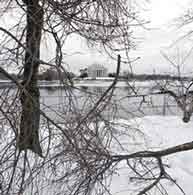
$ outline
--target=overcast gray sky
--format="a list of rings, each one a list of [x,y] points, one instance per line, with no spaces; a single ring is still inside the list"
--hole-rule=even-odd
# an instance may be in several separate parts
[[[167,61],[163,57],[160,53],[162,51],[170,55],[177,55],[174,53],[183,53],[184,56],[186,52],[192,45],[193,41],[187,41],[186,44],[181,44],[175,45],[171,48],[168,47],[176,40],[185,33],[185,29],[178,29],[176,25],[174,25],[174,19],[178,17],[189,7],[191,0],[150,0],[146,7],[146,11],[142,12],[142,16],[151,22],[147,27],[152,30],[137,30],[133,36],[143,38],[143,40],[137,46],[136,50],[130,52],[130,57],[135,58],[140,57],[139,60],[132,64],[134,71],[138,73],[151,73],[154,71],[163,73],[173,71],[171,67]],[[111,71],[115,71],[116,66],[116,62],[111,61],[105,54],[100,54],[92,48],[92,50],[87,48],[85,42],[80,40],[77,36],[72,39],[69,38],[65,46],[67,55],[64,60],[69,64],[69,69],[77,73],[79,72],[79,69],[87,66],[93,63],[99,63],[103,64]],[[192,69],[191,64],[193,64],[193,56],[191,56],[186,62],[184,70],[189,71]],[[43,48],[43,57],[51,59],[52,57],[49,52],[47,52],[46,48]],[[15,23],[16,15],[10,15],[9,24]],[[128,70],[128,65],[123,65],[121,70]],[[0,24],[3,25],[7,24],[7,16],[5,21],[0,21]]]
[[[176,25],[174,25],[174,19],[180,16],[188,7],[190,0],[150,0],[150,1],[144,14],[145,18],[149,19],[152,22],[146,26],[152,30],[145,30],[136,33],[136,37],[143,37],[143,41],[137,45],[137,49],[135,51],[131,51],[130,56],[133,57],[140,57],[140,60],[139,60],[133,64],[134,70],[139,73],[145,72],[151,73],[155,70],[162,73],[171,71],[169,64],[162,56],[159,51],[163,51],[168,53],[168,47],[184,33],[184,30],[178,29]],[[78,52],[79,48],[85,54],[80,54],[69,56],[66,60],[71,66],[74,71],[78,71],[79,67],[83,67],[96,62],[102,63],[108,67],[112,72],[115,68],[116,62],[113,62],[103,55],[101,55],[94,51],[85,50],[84,42],[78,41],[78,37],[76,41],[71,41],[67,44],[68,52],[70,48],[72,52],[76,46]],[[188,50],[188,46],[187,48],[180,48],[182,53]],[[127,65],[123,65],[122,69],[127,69]],[[176,46],[171,49],[175,51],[178,46]]]
[[[187,10],[190,4],[190,0],[151,0],[150,5],[149,3],[150,10],[146,13],[149,18],[151,22],[149,26],[153,29],[146,32],[145,30],[143,34],[144,38],[144,42],[138,45],[138,49],[134,52],[131,52],[131,55],[138,55],[142,58],[138,62],[134,64],[134,69],[138,72],[143,71],[147,72],[151,71],[156,70],[156,72],[167,72],[171,71],[171,67],[169,66],[169,62],[166,61],[161,54],[161,51],[164,52],[170,56],[173,55],[177,55],[175,50],[180,50],[180,55],[184,55],[188,51],[191,46],[186,44],[186,48],[184,45],[185,44],[183,41],[183,47],[180,47],[182,43],[174,44],[174,42],[180,38],[180,37],[186,33],[185,29],[179,29],[176,23],[176,18],[183,14],[185,10]],[[187,64],[188,67],[188,61]]]

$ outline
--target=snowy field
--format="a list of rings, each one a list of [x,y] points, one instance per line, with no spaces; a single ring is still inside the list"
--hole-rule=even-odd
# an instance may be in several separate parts
[[[193,141],[193,119],[188,123],[183,123],[179,116],[146,116],[142,118],[136,118],[129,121],[121,120],[117,121],[118,123],[123,124],[130,125],[140,130],[145,135],[140,138],[133,141],[133,143],[139,143],[136,145],[132,145],[130,141],[126,144],[127,140],[123,137],[121,140],[123,145],[125,145],[125,148],[133,148],[128,152],[132,152],[143,150],[158,150],[173,146],[187,142]],[[169,166],[168,172],[176,181],[184,191],[184,193],[177,188],[174,184],[168,182],[164,183],[164,186],[167,190],[169,195],[180,195],[182,194],[193,195],[193,151],[189,151],[171,155],[164,158],[164,162]],[[124,171],[120,171],[122,172],[115,177],[113,183],[111,187],[114,194],[119,195],[129,195],[134,193],[130,193],[131,188],[129,182],[129,175]],[[153,195],[160,194],[155,188],[151,191]]]
[[[120,143],[124,148],[120,148],[118,144],[112,143],[109,149],[115,153],[120,154],[127,154],[139,151],[148,150],[158,150],[192,141],[193,139],[193,119],[188,123],[183,123],[179,116],[147,116],[140,118],[134,118],[129,120],[118,119],[117,121],[113,121],[117,132],[115,131],[116,139],[119,139]],[[186,193],[182,193],[175,185],[170,182],[162,182],[169,195],[183,195],[181,194],[193,195],[193,151],[189,151],[187,152],[183,152],[176,154],[171,155],[164,158],[164,164],[167,164],[168,167],[167,172],[171,175],[184,191]],[[124,163],[121,163],[117,172],[113,177],[110,187],[112,195],[135,195],[138,193],[134,193],[134,186],[130,181],[130,172],[124,167]],[[45,194],[45,191],[39,194],[42,195],[50,195],[54,194],[52,190],[55,190],[55,187],[51,185],[49,190]],[[157,188],[153,188],[151,195],[160,195],[157,190]],[[25,195],[29,195],[28,191]],[[127,133],[127,135],[123,133]]]
[[[77,87],[85,86],[90,87],[109,87],[112,83],[114,79],[115,78],[111,78],[107,77],[105,78],[96,78],[95,80],[91,79],[90,80],[88,79],[76,80],[74,81],[74,85]],[[131,86],[136,85],[134,86],[143,87],[150,87],[154,85],[156,83],[153,81],[145,81],[147,82],[143,81],[144,82],[136,81],[129,81],[131,82],[123,81],[119,81],[116,83],[116,87],[125,87],[130,85]]]

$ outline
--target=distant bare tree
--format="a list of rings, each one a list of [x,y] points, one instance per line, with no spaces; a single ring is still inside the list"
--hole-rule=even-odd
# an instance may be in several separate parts
[[[164,58],[165,58],[174,69],[178,78],[178,80],[176,81],[166,81],[164,85],[159,83],[157,83],[161,92],[165,93],[172,97],[175,101],[180,109],[182,110],[183,116],[182,120],[185,122],[189,122],[191,117],[193,113],[193,95],[192,86],[193,84],[192,79],[186,80],[183,79],[183,73],[182,68],[185,64],[185,61],[187,61],[187,59],[191,57],[192,49],[190,49],[190,51],[183,57],[180,56],[179,49],[176,56],[175,54],[175,59],[173,59],[168,55],[167,55],[164,53],[162,53]],[[180,61],[179,58],[182,58]],[[189,77],[190,79],[190,74]]]

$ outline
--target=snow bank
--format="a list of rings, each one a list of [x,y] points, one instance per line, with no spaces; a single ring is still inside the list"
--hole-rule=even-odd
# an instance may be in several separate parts
[[[143,150],[159,150],[168,147],[174,146],[185,142],[189,142],[193,140],[193,119],[188,123],[183,123],[180,117],[176,116],[144,116],[146,117],[132,119],[128,121],[121,119],[113,121],[112,125],[115,127],[114,129],[117,140],[119,140],[119,144],[116,141],[113,141],[111,146],[115,153],[130,153]],[[193,178],[193,151],[189,151],[171,155],[164,158],[164,163],[168,164],[169,167],[168,172],[177,182],[184,190],[187,195],[193,195],[193,188],[192,184]],[[117,174],[114,175],[110,187],[112,195],[134,195],[133,191],[133,187],[138,187],[132,185],[129,179],[130,173],[126,167],[124,163],[122,163],[117,170]],[[164,182],[164,183],[169,195],[181,195],[182,193],[176,186],[168,182],[169,183]],[[55,189],[54,186],[49,186],[52,187],[47,194],[52,194]],[[158,193],[153,191],[151,195],[156,195],[160,193]],[[1,136],[5,136],[6,135],[1,134]],[[46,194],[42,192],[41,195]],[[120,144],[123,148],[118,145]],[[11,140],[6,140],[7,142]],[[11,135],[7,137],[11,137]]]
[[[120,119],[118,123],[132,126],[141,131],[144,135],[146,142],[143,140],[141,140],[141,143],[137,145],[134,151],[138,151],[143,150],[146,146],[146,149],[153,150],[158,150],[173,146],[187,142],[193,141],[193,119],[188,123],[183,123],[180,117],[176,116],[146,116],[142,118],[138,118],[127,121]],[[193,159],[193,151],[188,151],[169,156],[164,158],[164,162],[169,165],[168,173],[172,176],[183,189],[187,195],[193,195],[193,165],[192,167]],[[131,188],[129,186],[129,175],[128,175],[122,171],[120,172],[122,173],[116,176],[112,186],[113,194],[119,194],[123,195],[130,194],[129,192]],[[165,186],[168,191],[168,194],[176,195],[180,195],[183,193],[173,184],[169,183],[165,183]],[[121,141],[124,142],[124,137]],[[157,194],[155,191],[153,194]],[[120,175],[124,174],[124,176]],[[143,144],[146,143],[146,145]]]

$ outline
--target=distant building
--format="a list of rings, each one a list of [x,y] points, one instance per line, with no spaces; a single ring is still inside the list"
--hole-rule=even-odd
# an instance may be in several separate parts
[[[100,77],[106,77],[107,75],[107,68],[102,65],[98,64],[93,64],[87,68],[88,74],[88,76],[93,78]]]

